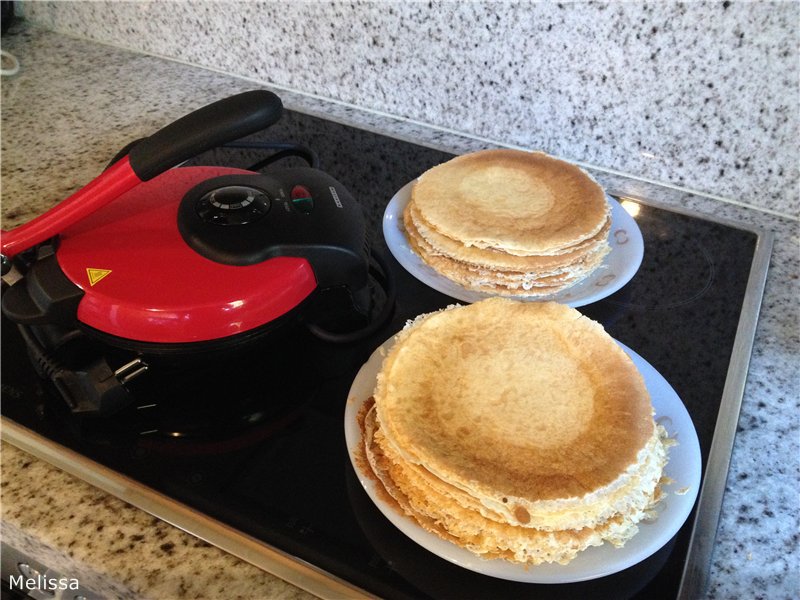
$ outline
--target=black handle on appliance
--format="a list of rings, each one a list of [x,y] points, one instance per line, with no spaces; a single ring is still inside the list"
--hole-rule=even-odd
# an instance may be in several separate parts
[[[206,150],[259,131],[273,124],[280,118],[283,108],[280,99],[273,93],[266,90],[252,90],[218,101],[197,110],[166,126],[134,146],[129,153],[130,166],[141,181],[149,180],[170,168]]]
[[[282,107],[280,99],[274,94],[265,90],[257,90],[239,94],[206,106],[176,121],[135,145],[131,150],[126,161],[121,160],[107,169],[99,176],[45,213],[10,231],[3,232],[0,241],[4,272],[8,267],[8,259],[64,231],[141,183],[154,177],[187,159],[212,147],[226,143],[268,127],[280,118]]]

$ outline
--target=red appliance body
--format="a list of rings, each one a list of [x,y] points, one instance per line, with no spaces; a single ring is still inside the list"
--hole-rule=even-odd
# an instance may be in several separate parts
[[[77,318],[80,323],[107,334],[136,341],[173,344],[207,341],[228,337],[257,328],[293,310],[316,289],[316,278],[307,258],[278,256],[253,265],[238,266],[219,263],[202,256],[187,244],[176,227],[179,203],[189,190],[205,180],[224,175],[253,175],[248,171],[217,167],[176,168],[138,186],[62,233],[56,258],[63,272],[84,294],[78,305]]]
[[[3,274],[15,265],[23,276],[2,293],[2,313],[18,326],[39,375],[50,380],[75,414],[113,414],[131,401],[130,384],[147,386],[146,372],[168,374],[167,379],[199,385],[211,364],[241,365],[257,341],[291,335],[292,327],[276,327],[285,323],[298,323],[324,340],[342,342],[368,334],[391,313],[392,302],[386,302],[378,320],[368,323],[373,306],[366,228],[359,204],[339,182],[317,168],[282,168],[263,173],[220,167],[172,167],[204,151],[260,131],[278,120],[283,105],[271,91],[256,90],[227,98],[197,110],[124,149],[101,175],[40,217],[1,236]]]

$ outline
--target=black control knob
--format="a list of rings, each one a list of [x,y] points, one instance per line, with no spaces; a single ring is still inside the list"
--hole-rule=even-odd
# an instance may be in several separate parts
[[[203,221],[217,225],[227,226],[244,225],[258,220],[268,213],[270,206],[270,198],[264,191],[254,187],[239,185],[229,185],[211,190],[198,199],[195,206],[196,213]]]
[[[179,232],[188,245],[203,257],[222,264],[241,266],[253,265],[278,257],[304,258],[309,263],[320,288],[346,286],[353,290],[361,290],[366,284],[369,260],[365,237],[365,225],[360,206],[345,188],[329,175],[312,168],[279,169],[267,174],[229,174],[205,180],[186,192],[178,208],[177,223]]]

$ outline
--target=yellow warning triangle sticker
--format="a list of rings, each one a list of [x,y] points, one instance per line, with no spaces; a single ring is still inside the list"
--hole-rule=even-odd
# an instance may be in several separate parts
[[[86,270],[89,280],[90,286],[93,286],[110,274],[112,271],[107,269],[87,268]]]

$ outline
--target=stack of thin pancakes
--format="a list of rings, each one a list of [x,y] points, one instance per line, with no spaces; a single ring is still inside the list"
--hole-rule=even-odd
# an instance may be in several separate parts
[[[500,149],[481,151],[461,156],[426,171],[415,183],[402,217],[410,247],[435,271],[471,290],[507,296],[545,296],[561,291],[581,281],[598,268],[609,251],[610,208],[603,189],[586,173],[576,166],[543,153]]]
[[[665,430],[654,422],[652,405],[641,375],[625,352],[598,325],[575,310],[556,303],[524,303],[494,297],[465,307],[454,307],[417,318],[400,333],[382,363],[373,399],[361,410],[364,462],[398,506],[423,528],[481,556],[534,565],[546,562],[567,563],[584,549],[607,541],[619,547],[637,533],[637,522],[655,515],[655,505],[661,498],[662,473],[667,460]]]

